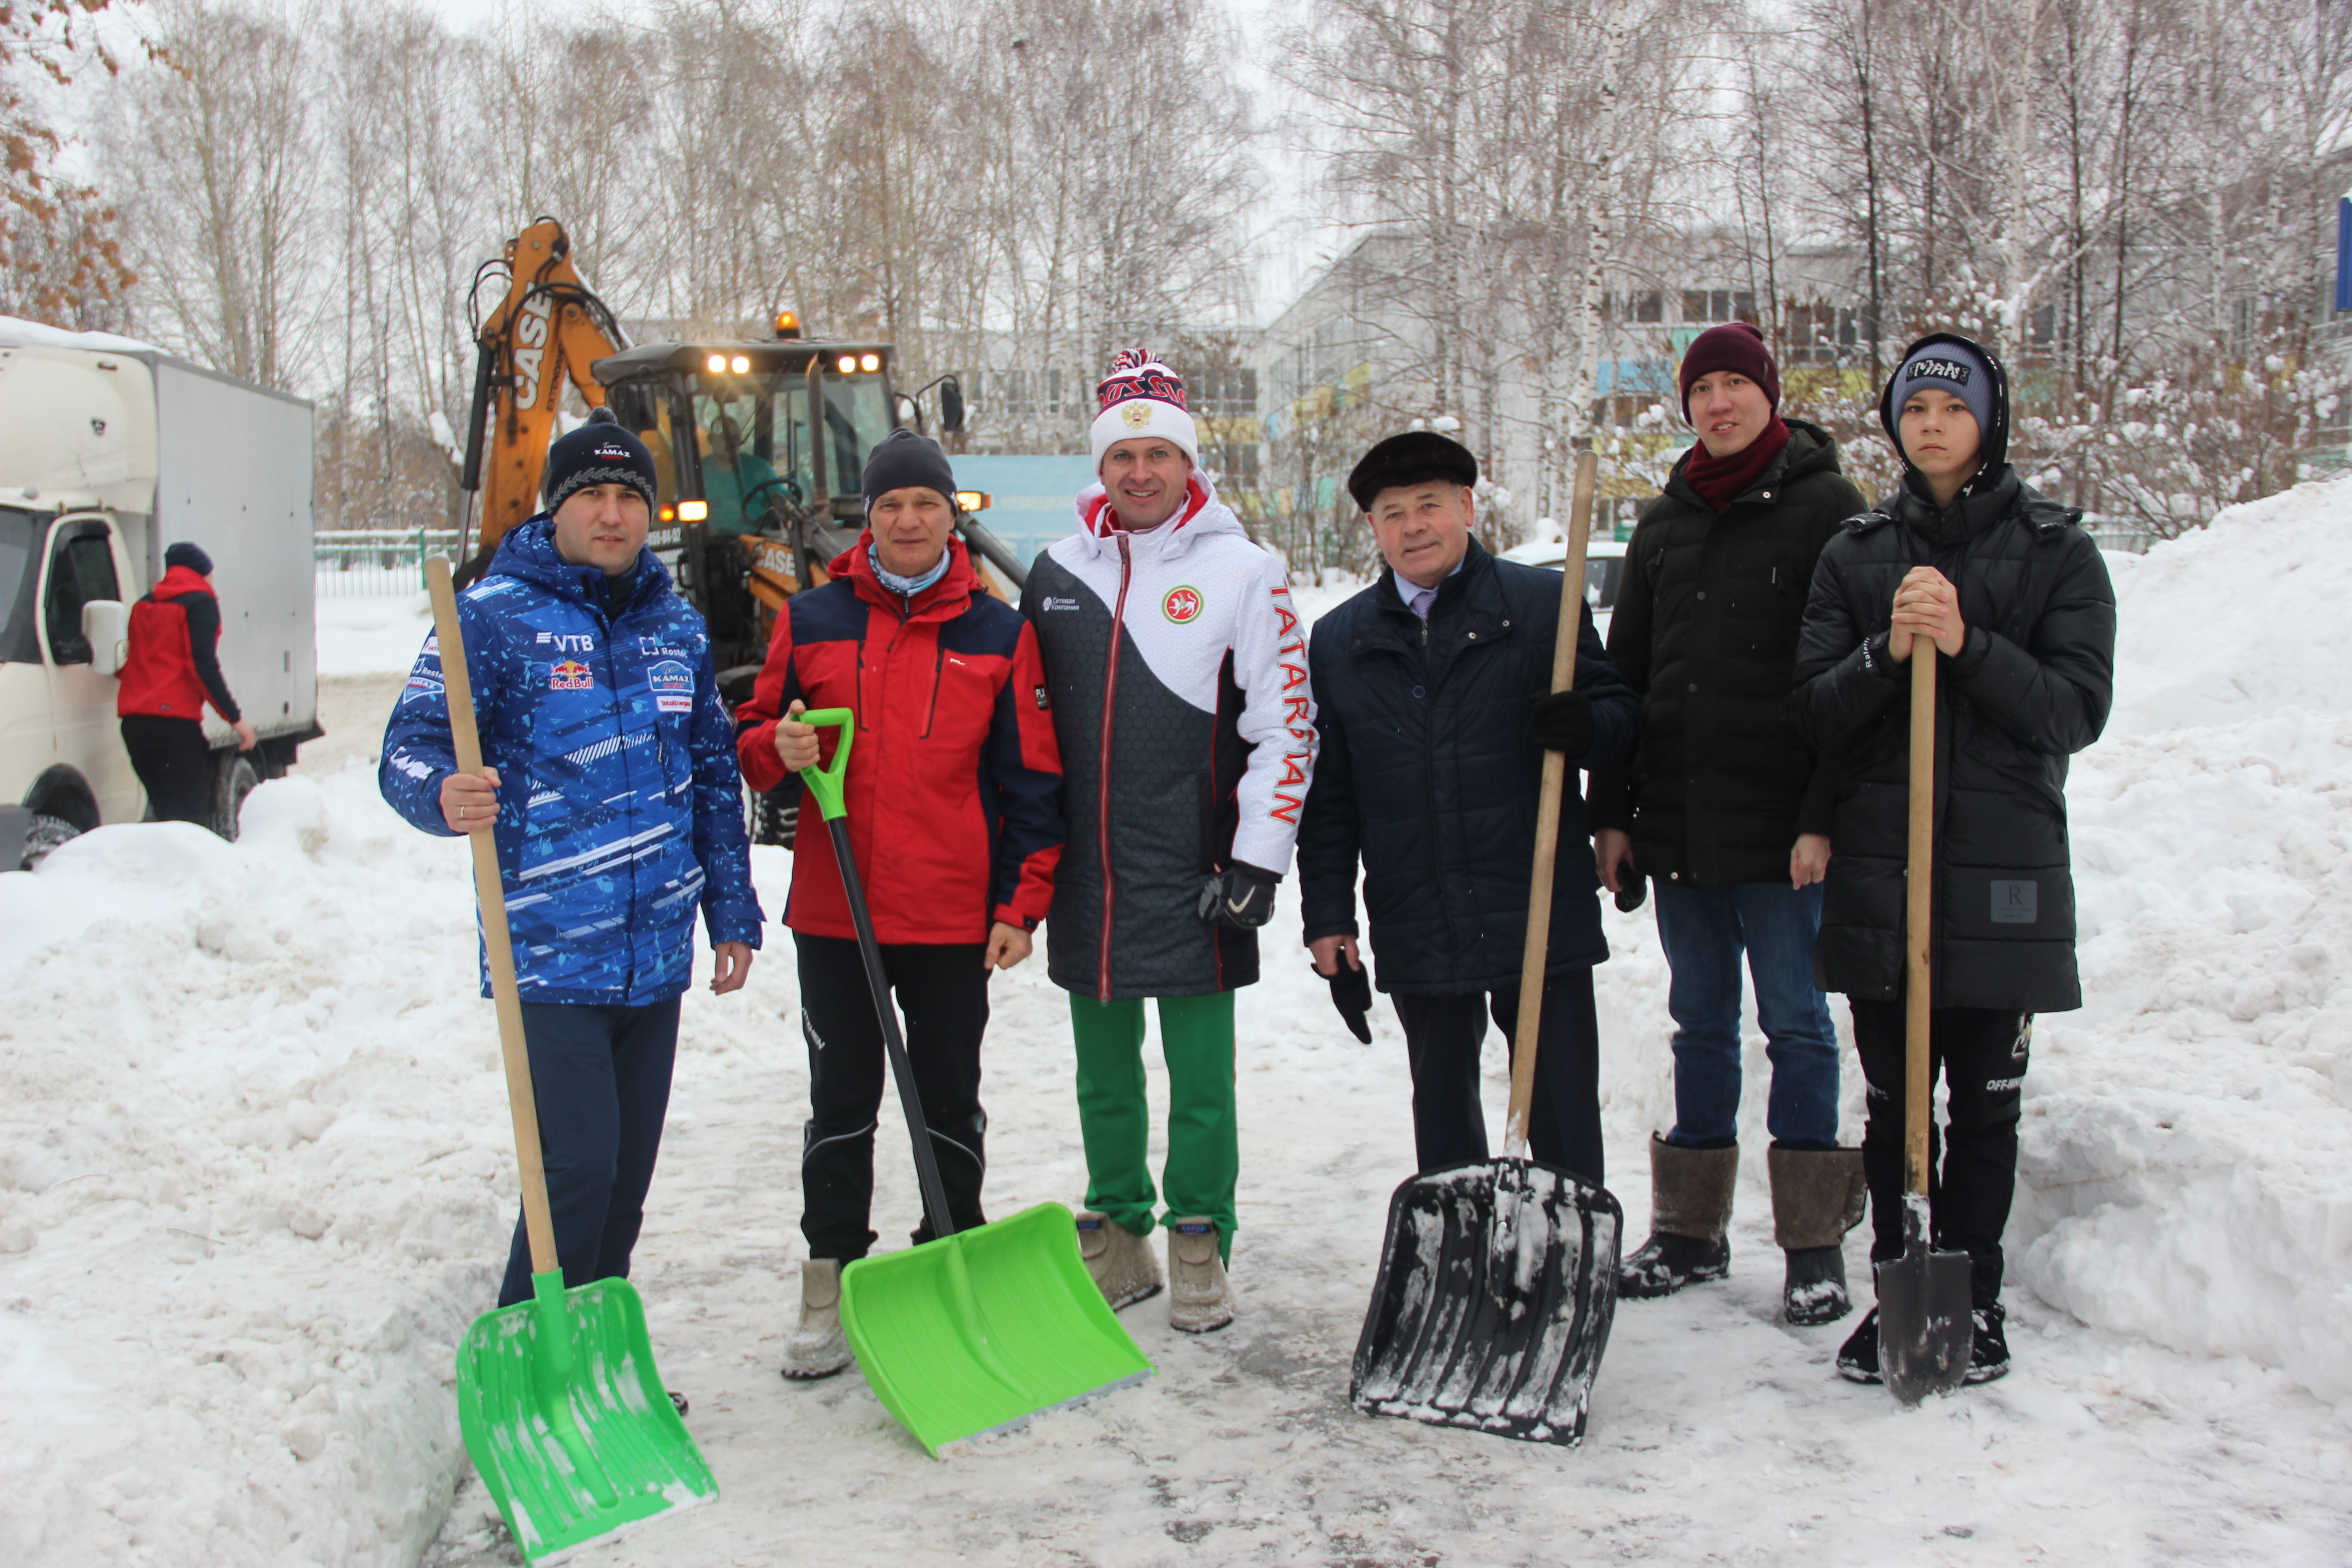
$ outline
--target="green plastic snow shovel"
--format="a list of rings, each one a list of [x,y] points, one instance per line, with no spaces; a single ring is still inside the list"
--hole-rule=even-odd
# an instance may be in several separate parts
[[[1874,1267],[1883,1381],[1900,1404],[1915,1405],[1929,1393],[1948,1392],[1961,1384],[1970,1363],[1973,1344],[1971,1262],[1967,1253],[1933,1248],[1929,1191],[1928,1139],[1933,1079],[1930,1047],[1933,833],[1936,751],[1937,647],[1922,635],[1914,639],[1906,931],[1906,1192],[1903,1202],[1904,1252]]]
[[[961,1233],[955,1228],[896,1016],[847,829],[842,787],[856,729],[851,710],[802,712],[800,722],[841,731],[831,767],[804,769],[802,774],[829,828],[909,1136],[933,1240],[901,1252],[852,1261],[842,1270],[839,1317],[866,1378],[887,1409],[935,1457],[948,1445],[1016,1428],[1042,1414],[1139,1383],[1153,1372],[1085,1269],[1070,1210],[1051,1202]]]
[[[463,1442],[525,1558],[534,1565],[557,1562],[576,1549],[671,1511],[716,1500],[718,1484],[667,1394],[654,1360],[641,1300],[626,1280],[610,1278],[567,1290],[555,1248],[508,921],[493,837],[470,835],[484,942],[490,973],[519,1159],[534,1300],[485,1314],[474,1322],[458,1349],[455,1369]],[[480,775],[482,764],[467,668],[447,562],[436,557],[426,568],[457,759],[460,772]]]

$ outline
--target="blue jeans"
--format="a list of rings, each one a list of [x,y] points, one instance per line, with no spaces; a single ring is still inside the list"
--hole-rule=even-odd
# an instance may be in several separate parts
[[[1665,1141],[1685,1148],[1724,1148],[1736,1142],[1742,1084],[1740,956],[1746,951],[1772,1072],[1767,1127],[1774,1142],[1802,1151],[1837,1147],[1840,1062],[1827,1000],[1813,984],[1812,964],[1823,890],[1818,882],[1801,890],[1768,883],[1701,888],[1654,883],[1659,938],[1671,971],[1668,1007],[1677,1027],[1673,1040],[1676,1122]]]

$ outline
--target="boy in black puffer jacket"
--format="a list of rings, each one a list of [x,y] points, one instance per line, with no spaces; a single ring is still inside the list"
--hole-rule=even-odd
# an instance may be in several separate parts
[[[1815,968],[1822,989],[1848,994],[1869,1096],[1864,1153],[1874,1213],[1874,1262],[1900,1256],[1906,1073],[1903,939],[1908,812],[1909,658],[1920,637],[1937,647],[1931,1055],[1948,1084],[1948,1122],[1940,1153],[1931,1129],[1930,1162],[1935,1246],[1966,1250],[1972,1259],[1975,1348],[1969,1383],[2005,1373],[2000,1240],[2013,1195],[2021,1099],[2034,1014],[2080,1006],[2063,787],[2070,756],[2097,740],[2111,708],[2116,608],[2107,573],[2076,511],[2027,488],[2006,461],[2008,389],[2000,362],[1968,338],[1937,332],[1912,345],[1882,398],[1881,419],[1905,463],[1903,486],[1881,510],[1852,520],[1820,556],[1795,668],[1794,721],[1809,741],[1839,762],[1832,845]],[[1839,1352],[1839,1371],[1858,1382],[1878,1382],[1878,1318],[1874,1310]]]

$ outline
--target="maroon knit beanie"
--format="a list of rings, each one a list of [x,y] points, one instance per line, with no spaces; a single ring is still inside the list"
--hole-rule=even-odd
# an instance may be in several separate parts
[[[1781,398],[1780,372],[1757,326],[1745,322],[1730,322],[1708,328],[1692,342],[1681,363],[1679,375],[1682,410],[1688,423],[1688,400],[1694,383],[1711,373],[1728,371],[1748,378],[1763,389],[1775,411]]]

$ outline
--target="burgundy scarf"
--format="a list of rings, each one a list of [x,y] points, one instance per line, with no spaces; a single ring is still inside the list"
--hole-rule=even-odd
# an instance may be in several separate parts
[[[1776,413],[1762,432],[1745,448],[1725,458],[1712,457],[1702,439],[1696,447],[1685,468],[1685,479],[1718,514],[1759,477],[1785,447],[1791,432]]]

